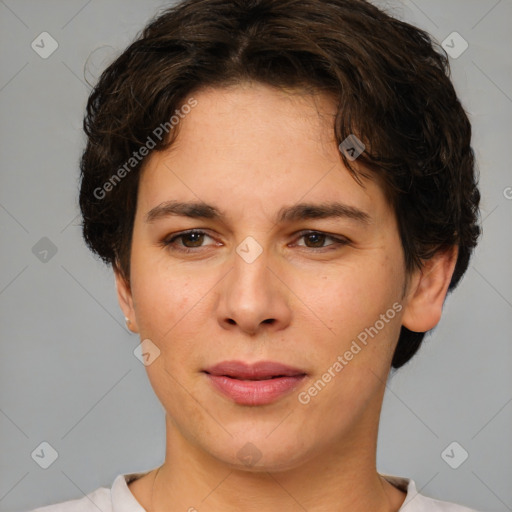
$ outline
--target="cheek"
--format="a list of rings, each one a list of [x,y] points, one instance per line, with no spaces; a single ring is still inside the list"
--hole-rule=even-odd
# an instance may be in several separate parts
[[[303,302],[317,313],[321,320],[335,331],[347,332],[351,330],[367,326],[368,322],[372,324],[384,313],[401,297],[401,278],[395,268],[371,262],[363,263],[361,265],[342,268],[323,276],[319,281],[317,277],[313,279],[303,275],[297,283],[301,290],[301,296],[308,298]]]
[[[194,279],[179,275],[175,272],[163,272],[154,267],[154,272],[148,269],[132,272],[134,276],[132,290],[136,303],[136,313],[141,341],[148,338],[160,350],[159,355],[146,369],[149,379],[156,394],[163,403],[176,401],[180,387],[176,385],[176,379],[181,382],[183,370],[198,365],[196,351],[198,331],[197,315],[202,312],[201,296]]]
[[[184,276],[173,270],[155,262],[151,263],[148,259],[133,257],[132,290],[137,320],[141,337],[154,337],[157,345],[161,344],[161,338],[166,338],[184,316],[190,311],[200,298],[194,299],[198,295],[197,284],[190,276]]]
[[[340,356],[342,357],[343,375],[337,382],[343,381],[343,389],[363,389],[368,383],[368,376],[376,385],[375,376],[369,375],[370,370],[379,375],[385,375],[400,331],[401,292],[402,278],[399,265],[394,264],[390,258],[381,257],[380,259],[369,258],[359,264],[339,267],[334,271],[315,279],[305,276],[297,281],[297,286],[301,286],[299,296],[308,298],[300,308],[304,311],[302,320],[311,337],[317,337],[316,346],[322,350],[315,350],[314,360],[316,368],[323,373],[333,366]],[[345,394],[341,388],[335,392],[333,387],[333,392]],[[311,311],[315,312],[315,317],[311,318]]]
[[[207,349],[206,343],[210,338],[210,334],[204,330],[213,313],[210,293],[220,278],[213,269],[194,270],[191,266],[170,265],[167,261],[152,261],[147,257],[138,258],[134,256],[132,288],[133,296],[136,301],[136,313],[141,341],[148,338],[160,349],[160,355],[153,364],[146,367],[150,380],[157,389],[163,382],[165,386],[162,392],[172,392],[173,386],[168,387],[173,375],[180,379],[186,378],[184,374],[202,366],[204,354]]]

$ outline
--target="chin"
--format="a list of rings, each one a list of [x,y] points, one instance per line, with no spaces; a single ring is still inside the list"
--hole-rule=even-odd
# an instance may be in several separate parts
[[[256,436],[245,436],[243,440],[234,441],[224,450],[219,451],[215,450],[212,454],[220,461],[233,469],[252,472],[274,472],[291,470],[303,464],[309,459],[307,447],[297,439],[297,445],[292,445],[289,441],[285,444],[284,440],[277,437],[272,440],[268,439],[266,433],[259,438]],[[234,453],[230,450],[234,445],[236,448]],[[253,440],[246,440],[249,437]]]

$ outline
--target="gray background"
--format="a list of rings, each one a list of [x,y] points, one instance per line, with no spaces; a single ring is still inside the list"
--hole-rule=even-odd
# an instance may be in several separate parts
[[[163,461],[165,442],[163,409],[150,388],[143,365],[132,355],[139,338],[127,331],[116,299],[112,272],[90,254],[81,240],[77,205],[78,159],[85,141],[80,128],[89,87],[84,79],[85,60],[90,59],[85,77],[93,81],[103,66],[127,45],[164,1],[81,0],[0,0],[0,129],[1,161],[0,214],[1,230],[0,311],[1,316],[0,391],[0,511],[20,511],[81,496],[100,486],[110,486],[116,474],[152,469]],[[414,478],[424,494],[490,511],[512,510],[512,343],[512,247],[510,233],[512,216],[511,129],[512,97],[510,64],[512,4],[511,0],[425,0],[376,2],[394,15],[426,29],[440,42],[455,30],[470,44],[468,50],[451,61],[455,85],[474,126],[474,143],[481,175],[483,238],[462,284],[446,302],[444,319],[425,343],[418,357],[389,380],[383,411],[378,457],[379,471]],[[444,449],[455,440],[470,454],[467,460],[454,470],[440,457]],[[31,48],[31,42],[43,31],[49,32],[60,47],[45,60]],[[58,452],[58,459],[45,471],[32,459],[31,453],[45,440]],[[44,236],[51,240],[58,252],[41,253],[48,241],[39,242]],[[459,447],[451,459],[461,456]]]

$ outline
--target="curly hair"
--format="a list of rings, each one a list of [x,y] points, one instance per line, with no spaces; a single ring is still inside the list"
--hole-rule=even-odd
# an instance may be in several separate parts
[[[166,130],[166,137],[154,137],[157,127],[169,126],[169,119],[179,110],[187,97],[205,86],[224,86],[253,80],[270,86],[330,94],[338,102],[333,131],[338,143],[354,133],[367,147],[357,160],[369,177],[380,180],[397,217],[407,273],[419,267],[439,250],[458,245],[458,257],[448,290],[453,290],[464,274],[481,231],[478,224],[480,195],[471,138],[471,125],[450,80],[450,66],[445,52],[426,32],[393,17],[364,0],[186,0],[166,9],[151,20],[128,48],[102,73],[88,100],[83,127],[88,138],[81,160],[81,184],[79,201],[83,219],[83,237],[89,248],[120,272],[129,284],[130,252],[140,170],[151,153],[169,148],[179,130]],[[392,362],[394,369],[403,365],[416,353],[426,333],[413,332],[402,326]],[[340,150],[342,161],[358,183],[362,174]],[[145,146],[145,157],[138,153]]]

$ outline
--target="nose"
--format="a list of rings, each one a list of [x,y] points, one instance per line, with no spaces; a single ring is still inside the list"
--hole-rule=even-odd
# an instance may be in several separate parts
[[[221,282],[220,297],[218,304],[218,321],[224,329],[231,330],[238,329],[243,332],[251,335],[284,329],[290,323],[292,315],[289,302],[290,292],[281,278],[276,260],[272,262],[267,251],[263,251],[254,261],[245,259],[236,252],[233,256],[233,268]]]

